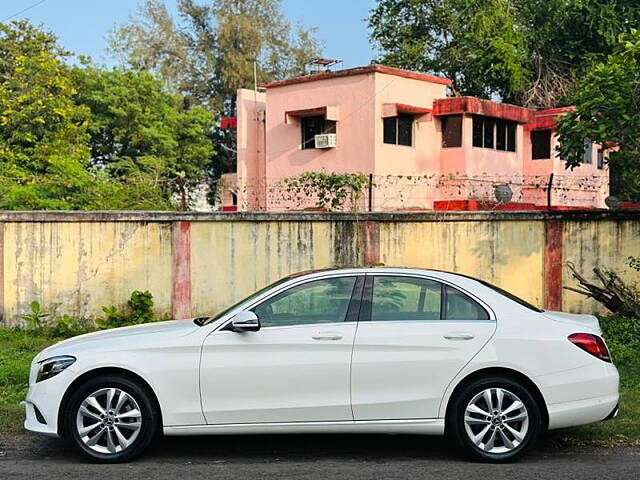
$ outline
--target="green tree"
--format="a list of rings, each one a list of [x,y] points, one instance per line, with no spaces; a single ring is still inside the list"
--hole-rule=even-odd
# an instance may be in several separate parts
[[[10,24],[0,24],[0,208],[79,208],[79,200],[92,180],[85,167],[89,152],[86,143],[88,136],[87,132],[88,110],[75,103],[76,90],[63,62],[66,54],[57,46],[55,36],[37,29],[27,22],[21,21]]]
[[[127,24],[117,27],[111,35],[110,42],[113,53],[132,68],[158,73],[174,88],[189,96],[191,100],[220,112],[233,113],[236,90],[240,88],[254,88],[254,62],[258,63],[258,83],[304,73],[305,66],[319,51],[319,44],[313,37],[313,31],[293,26],[284,18],[280,8],[280,0],[211,0],[204,3],[194,0],[178,0],[178,7],[181,23],[172,18],[162,0],[145,0],[138,12]]]
[[[195,106],[190,107],[181,95],[168,91],[163,82],[147,72],[118,69],[106,71],[89,66],[74,69],[74,74],[79,91],[77,101],[91,112],[88,128],[92,167],[105,172],[110,176],[132,186],[148,183],[160,191],[166,205],[174,192],[179,195],[181,208],[186,211],[192,190],[204,182],[213,163],[215,154],[210,134],[214,124],[214,116],[201,107]]]
[[[191,103],[200,105],[222,116],[236,115],[236,89],[254,87],[254,61],[257,66],[257,84],[269,81],[304,74],[306,63],[319,54],[320,46],[313,36],[314,31],[291,25],[282,14],[279,0],[178,0],[179,19],[173,19],[162,0],[145,0],[129,22],[114,29],[110,37],[111,50],[124,64],[138,70],[158,74],[175,91],[184,94]],[[218,151],[217,161],[211,172],[212,177],[234,169],[236,145],[235,132],[217,129],[211,134]]]
[[[640,4],[634,0],[379,0],[368,19],[373,41],[381,51],[380,62],[395,66],[444,74],[453,80],[453,87],[457,93],[484,97],[499,96],[505,101],[536,107],[550,107],[567,102],[576,82],[595,60],[601,59],[611,52],[610,41],[640,22]]]
[[[568,168],[576,167],[582,162],[585,139],[613,147],[610,151],[608,160],[612,173],[612,191],[623,199],[636,200],[640,199],[640,104],[640,30],[633,30],[628,34],[620,35],[613,52],[605,61],[596,64],[579,83],[572,99],[575,105],[575,111],[569,113],[560,119],[558,129],[560,143],[559,154],[566,162]]]

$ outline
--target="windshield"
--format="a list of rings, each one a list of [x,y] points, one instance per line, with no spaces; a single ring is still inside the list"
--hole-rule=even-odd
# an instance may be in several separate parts
[[[242,304],[256,298],[267,291],[291,279],[293,277],[289,276],[281,279],[268,285],[237,302],[225,309],[210,317],[201,317],[194,320],[197,325],[201,326],[209,324],[221,318],[228,313]]]
[[[515,302],[519,304],[524,307],[539,313],[545,311],[531,304],[509,292],[501,288],[479,279],[476,279],[478,282]]]

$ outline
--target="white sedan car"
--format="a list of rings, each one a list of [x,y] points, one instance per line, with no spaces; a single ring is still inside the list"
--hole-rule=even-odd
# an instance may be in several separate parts
[[[381,433],[450,434],[463,451],[479,461],[510,462],[523,455],[545,430],[597,422],[617,415],[619,378],[594,316],[543,311],[496,287],[463,275],[430,270],[389,268],[364,268],[307,272],[282,279],[212,317],[149,324],[93,333],[66,340],[42,351],[33,361],[26,401],[26,428],[31,431],[63,437],[94,462],[123,462],[141,453],[157,434],[180,435],[325,432],[333,433],[374,432]]]

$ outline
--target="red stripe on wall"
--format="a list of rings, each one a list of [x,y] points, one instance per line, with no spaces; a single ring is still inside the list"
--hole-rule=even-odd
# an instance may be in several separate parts
[[[191,314],[191,247],[190,222],[182,221],[172,223],[173,278],[172,307],[172,315],[174,319],[190,318]]]
[[[364,236],[365,240],[364,257],[364,265],[367,266],[375,265],[380,263],[380,226],[378,222],[366,221],[364,224]]]
[[[546,220],[545,225],[544,271],[545,299],[545,308],[549,310],[562,310],[562,265],[563,261],[562,242],[562,222],[557,220]]]

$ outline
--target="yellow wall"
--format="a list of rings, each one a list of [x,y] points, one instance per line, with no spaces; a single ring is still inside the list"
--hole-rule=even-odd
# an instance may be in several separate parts
[[[154,301],[158,311],[168,314],[171,306],[172,276],[171,225],[159,223],[4,223],[4,305],[6,324],[16,323],[20,315],[29,312],[29,302],[36,300],[41,303],[42,308],[57,315],[69,314],[79,317],[94,317],[102,314],[101,306],[120,305],[126,301],[133,290],[150,290],[154,295]]]
[[[540,221],[515,221],[465,222],[436,222],[390,223],[382,224],[380,233],[381,253],[381,261],[390,266],[411,266],[447,270],[478,277],[504,288],[538,305],[543,305],[544,233],[544,224]]]
[[[640,257],[640,221],[615,221],[606,220],[597,222],[583,221],[565,222],[563,232],[563,261],[572,262],[580,273],[587,278],[593,278],[592,271],[594,267],[606,268],[615,271],[628,281],[640,282],[640,273],[631,270],[627,265],[628,256]],[[580,312],[607,311],[596,302],[576,293],[565,290],[563,294],[563,310]],[[569,270],[563,269],[563,285],[576,286],[577,282],[572,279]]]
[[[145,221],[111,221],[108,214],[74,214],[71,220],[41,221],[51,214],[41,214],[27,222],[28,214],[0,213],[0,236],[4,267],[0,269],[0,308],[6,325],[18,324],[21,315],[28,312],[30,301],[38,300],[44,309],[60,316],[64,314],[87,318],[99,316],[104,305],[123,305],[133,290],[148,290],[153,293],[156,311],[163,316],[171,315],[173,278],[172,221],[193,220],[191,225],[191,312],[194,316],[214,313],[263,286],[293,272],[315,268],[363,265],[366,251],[378,251],[375,238],[379,236],[379,258],[383,264],[393,266],[411,266],[449,270],[475,276],[496,284],[538,305],[544,305],[544,214],[538,214],[374,214],[355,217],[326,214],[254,215],[180,216],[176,214],[146,214]],[[628,255],[640,256],[640,217],[614,218],[603,214],[587,220],[563,220],[563,261],[571,261],[588,277],[594,265],[619,270],[630,280],[640,280],[640,275],[624,268]],[[568,311],[591,313],[600,308],[576,294],[563,291],[563,308]],[[368,244],[364,233],[364,220],[369,220],[379,231]],[[563,285],[575,284],[565,271]]]
[[[335,266],[350,266],[361,264],[358,245],[359,237],[353,229],[353,223],[319,222],[196,222],[191,225],[191,280],[192,314],[199,315],[215,313],[255,291],[291,273],[317,268],[325,268]]]

